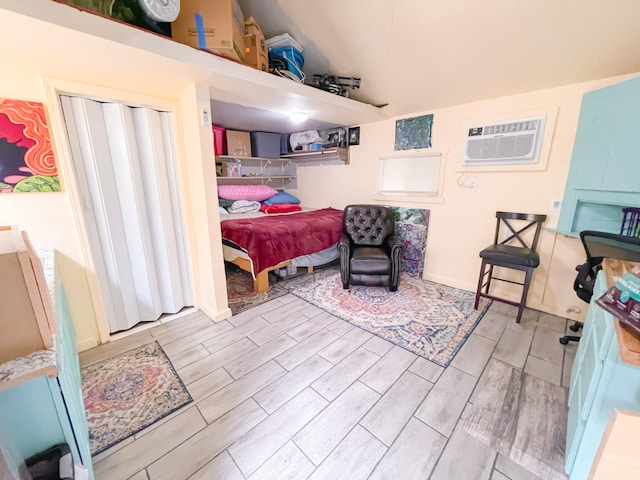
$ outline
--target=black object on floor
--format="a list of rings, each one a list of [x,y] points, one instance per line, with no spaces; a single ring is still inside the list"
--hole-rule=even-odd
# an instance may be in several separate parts
[[[68,444],[62,443],[54,446],[29,458],[25,462],[27,469],[33,480],[71,480],[75,479],[73,458]]]

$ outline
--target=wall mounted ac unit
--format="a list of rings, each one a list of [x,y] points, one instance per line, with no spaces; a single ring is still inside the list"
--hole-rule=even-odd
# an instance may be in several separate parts
[[[537,164],[545,125],[546,116],[537,116],[539,117],[526,118],[500,123],[495,122],[474,126],[468,129],[465,144],[463,165],[471,166],[517,164]]]

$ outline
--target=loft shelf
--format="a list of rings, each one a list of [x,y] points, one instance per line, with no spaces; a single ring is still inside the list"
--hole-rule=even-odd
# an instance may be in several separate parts
[[[335,148],[331,148],[319,150],[314,150],[299,152],[294,152],[285,155],[281,155],[281,158],[287,158],[297,163],[336,160],[340,160],[345,164],[349,164],[349,148],[337,147]]]
[[[5,38],[16,39],[15,58],[27,58],[43,72],[52,77],[68,78],[69,72],[84,71],[81,82],[126,89],[131,84],[145,84],[146,95],[164,98],[174,98],[186,86],[193,82],[208,85],[211,99],[277,112],[300,109],[300,105],[313,112],[315,121],[341,125],[356,125],[388,119],[387,113],[379,108],[258,70],[179,43],[171,39],[52,0],[33,0],[18,2],[14,0],[0,0],[0,30]],[[126,58],[127,74],[114,77],[114,73],[122,70],[122,58]],[[95,62],[95,52],[100,52],[100,62]],[[24,32],[38,32],[38,35],[28,35]],[[92,64],[90,71],[85,68]]]

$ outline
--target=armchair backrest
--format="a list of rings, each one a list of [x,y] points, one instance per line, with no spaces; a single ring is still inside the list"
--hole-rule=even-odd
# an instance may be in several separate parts
[[[350,205],[344,208],[343,221],[343,232],[349,236],[354,244],[361,245],[370,245],[381,246],[387,237],[394,234],[395,220],[393,209],[389,206],[377,205]]]

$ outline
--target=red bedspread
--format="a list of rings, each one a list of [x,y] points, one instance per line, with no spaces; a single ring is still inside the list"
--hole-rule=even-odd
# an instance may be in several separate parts
[[[286,260],[323,250],[338,242],[341,236],[343,211],[331,208],[327,208],[313,211],[248,219],[227,220],[221,221],[222,237],[245,249],[252,260],[255,275]]]

